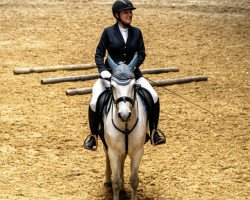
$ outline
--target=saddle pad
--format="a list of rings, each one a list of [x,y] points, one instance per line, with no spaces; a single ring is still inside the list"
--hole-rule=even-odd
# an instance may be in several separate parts
[[[138,87],[136,91],[142,101],[148,117],[149,120],[152,112],[154,111],[152,111],[153,103],[154,105],[153,99],[150,93],[147,89],[140,87]]]
[[[107,147],[104,136],[104,129],[103,120],[102,120],[104,115],[109,112],[110,107],[111,103],[112,95],[111,90],[112,89],[108,88],[102,93],[101,93],[99,97],[98,97],[96,110],[98,113],[98,121],[101,125],[101,129],[98,131],[98,135],[99,135],[103,143],[107,150]]]

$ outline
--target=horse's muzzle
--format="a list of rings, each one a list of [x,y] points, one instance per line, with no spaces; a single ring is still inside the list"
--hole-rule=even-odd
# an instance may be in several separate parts
[[[128,112],[124,113],[120,112],[119,111],[118,116],[123,122],[128,122],[131,116],[131,112]]]

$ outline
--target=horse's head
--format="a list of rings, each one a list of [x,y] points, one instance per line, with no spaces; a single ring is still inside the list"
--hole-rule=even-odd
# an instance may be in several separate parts
[[[111,85],[112,89],[114,103],[116,106],[118,110],[118,115],[120,119],[124,122],[130,121],[129,120],[131,116],[131,110],[134,105],[135,101],[135,84],[134,69],[136,65],[137,61],[137,55],[136,53],[132,61],[128,65],[124,64],[117,65],[111,58],[112,57],[108,56],[108,61],[112,71]]]

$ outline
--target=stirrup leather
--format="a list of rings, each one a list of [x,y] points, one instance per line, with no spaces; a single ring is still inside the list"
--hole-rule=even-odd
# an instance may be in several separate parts
[[[93,134],[89,134],[85,140],[84,141],[83,147],[86,149],[94,151],[96,151],[98,146],[98,140],[97,136]],[[93,137],[95,141],[96,145],[97,146],[93,146],[93,148],[90,148],[85,145],[88,139],[89,140],[91,137]]]

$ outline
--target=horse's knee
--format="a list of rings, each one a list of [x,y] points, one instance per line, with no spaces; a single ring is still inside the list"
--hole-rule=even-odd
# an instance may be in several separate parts
[[[113,190],[118,191],[121,189],[123,182],[122,184],[122,179],[115,179],[114,181],[113,179],[112,188],[113,186]]]

